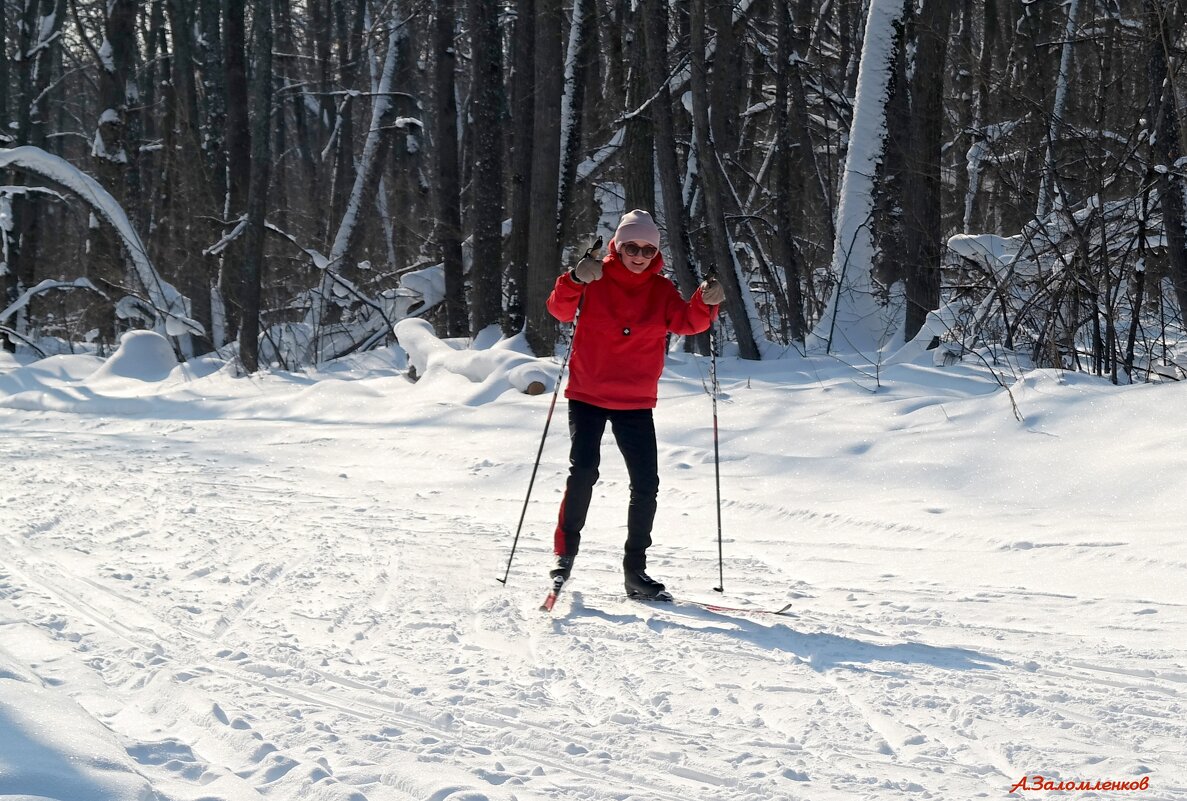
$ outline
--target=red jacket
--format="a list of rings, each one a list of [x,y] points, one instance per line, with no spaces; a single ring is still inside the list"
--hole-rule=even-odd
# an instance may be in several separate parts
[[[611,240],[610,252],[603,260],[603,278],[583,286],[566,273],[559,276],[546,304],[550,313],[561,322],[572,322],[584,293],[570,364],[570,377],[565,397],[610,409],[640,409],[656,407],[658,381],[663,370],[667,332],[688,336],[705,331],[716,317],[718,308],[705,305],[699,287],[689,302],[684,301],[674,284],[660,273],[664,262],[658,254],[645,272],[636,274],[625,268]]]

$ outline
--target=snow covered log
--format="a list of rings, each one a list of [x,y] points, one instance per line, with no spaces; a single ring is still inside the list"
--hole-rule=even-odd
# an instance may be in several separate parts
[[[399,344],[407,352],[413,380],[418,380],[435,371],[444,371],[463,376],[473,382],[487,384],[503,382],[509,387],[530,395],[542,394],[555,386],[555,368],[527,353],[521,337],[501,340],[487,349],[460,348],[438,338],[430,324],[419,318],[403,319],[395,325],[394,332]]]

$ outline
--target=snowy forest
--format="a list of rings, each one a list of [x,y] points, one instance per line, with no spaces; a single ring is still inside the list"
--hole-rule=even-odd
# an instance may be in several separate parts
[[[543,307],[554,280],[627,208],[653,209],[664,232],[666,262],[686,295],[706,273],[719,276],[725,288],[725,344],[744,359],[772,358],[791,350],[856,351],[871,359],[913,339],[950,359],[1000,348],[1033,365],[1087,371],[1123,384],[1178,371],[1187,289],[1187,165],[1181,120],[1187,101],[1182,0],[571,0],[150,0],[4,0],[0,17],[0,229],[6,298],[0,328],[9,351],[109,353],[125,330],[145,327],[168,335],[181,358],[226,348],[246,371],[314,364],[391,343],[397,320],[424,316],[446,337],[467,337],[496,325],[508,336],[523,331],[537,355],[552,354],[561,331]]]

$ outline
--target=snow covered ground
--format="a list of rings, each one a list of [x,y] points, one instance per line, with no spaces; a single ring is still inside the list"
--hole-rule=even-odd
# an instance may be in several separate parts
[[[0,360],[0,452],[7,470],[0,488],[0,798],[379,801],[898,799],[1187,797],[1187,420],[1187,385],[1115,386],[1077,374],[1003,372],[1008,394],[984,365],[899,364],[874,377],[824,358],[755,364],[723,359],[720,409],[726,595],[718,599],[711,404],[702,387],[705,362],[675,354],[660,389],[661,502],[651,568],[677,595],[763,610],[793,604],[787,617],[635,603],[620,596],[627,477],[610,438],[572,588],[550,616],[539,611],[567,452],[561,401],[507,587],[499,585],[550,400],[434,368],[414,385],[398,348],[358,357],[317,373],[235,378],[214,360],[177,366],[149,335],[131,338],[106,365],[91,356],[59,356],[30,364]],[[1010,788],[1039,774],[1049,780],[1145,782],[1146,790],[1057,793]]]

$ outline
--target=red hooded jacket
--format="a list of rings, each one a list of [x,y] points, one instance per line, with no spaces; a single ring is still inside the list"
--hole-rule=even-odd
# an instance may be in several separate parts
[[[658,381],[663,370],[667,332],[689,336],[706,330],[717,315],[717,308],[705,305],[700,288],[687,303],[671,281],[662,275],[663,258],[658,254],[644,272],[635,275],[622,263],[612,239],[609,253],[603,260],[604,270],[602,279],[582,285],[565,273],[558,278],[546,305],[550,313],[561,322],[573,321],[581,298],[585,295],[573,345],[566,397],[610,409],[640,409],[656,407]]]

